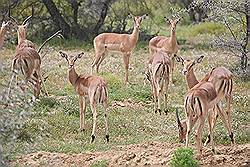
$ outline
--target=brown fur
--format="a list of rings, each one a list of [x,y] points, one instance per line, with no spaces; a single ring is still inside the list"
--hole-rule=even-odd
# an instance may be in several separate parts
[[[126,84],[128,81],[128,77],[129,59],[131,55],[133,50],[135,47],[138,40],[139,34],[140,25],[142,20],[145,16],[146,15],[143,16],[136,16],[134,19],[134,28],[132,34],[128,34],[108,33],[104,33],[100,34],[96,37],[94,39],[95,59],[92,65],[92,68],[91,73],[93,74],[94,69],[95,65],[96,67],[97,74],[99,71],[99,67],[101,63],[104,59],[108,51],[115,51],[123,54],[123,58],[125,66],[125,80]]]
[[[108,99],[107,86],[105,81],[102,77],[91,75],[78,75],[75,70],[74,66],[77,59],[82,57],[83,53],[81,53],[76,56],[69,56],[65,53],[64,52],[60,52],[61,56],[67,60],[69,69],[68,70],[68,79],[71,84],[75,89],[77,94],[79,95],[80,115],[80,131],[85,130],[85,110],[86,106],[85,101],[86,97],[88,97],[90,102],[91,109],[93,116],[92,142],[93,142],[95,138],[96,124],[97,117],[97,113],[96,109],[97,103],[101,103],[103,105],[104,109],[105,124],[106,130],[106,135],[107,141],[109,141],[108,124],[108,113],[107,109],[108,105]]]

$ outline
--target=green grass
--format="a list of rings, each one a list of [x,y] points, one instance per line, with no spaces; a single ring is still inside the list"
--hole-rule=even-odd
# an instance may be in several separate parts
[[[8,159],[15,159],[16,156],[38,151],[43,151],[69,153],[78,153],[88,151],[95,151],[115,149],[117,145],[126,145],[151,141],[174,142],[178,141],[177,129],[174,111],[176,107],[180,107],[181,117],[184,118],[184,113],[182,108],[184,96],[186,92],[186,85],[184,77],[180,73],[181,65],[177,64],[174,74],[175,86],[170,85],[168,102],[170,111],[167,115],[154,114],[151,93],[151,89],[149,85],[143,86],[143,74],[148,56],[148,50],[145,43],[140,43],[132,55],[130,64],[132,68],[129,72],[129,79],[134,84],[124,87],[124,68],[122,55],[116,54],[109,54],[101,65],[100,70],[100,75],[104,77],[108,83],[109,103],[110,144],[105,142],[104,117],[102,107],[98,107],[97,136],[95,143],[90,143],[92,126],[92,114],[88,105],[86,112],[86,132],[79,132],[79,111],[78,98],[73,88],[67,81],[67,63],[58,55],[58,50],[64,50],[72,55],[82,51],[79,47],[73,49],[64,45],[59,45],[43,58],[41,70],[44,76],[49,76],[45,84],[50,95],[48,98],[42,94],[38,102],[31,106],[25,109],[17,108],[12,112],[13,120],[17,126],[20,120],[20,113],[24,110],[28,111],[28,115],[22,119],[22,126],[17,127],[11,124],[7,124],[11,127],[8,133],[15,132],[17,138],[8,138],[3,145],[4,152]],[[249,143],[249,121],[250,116],[249,101],[249,93],[250,83],[242,80],[236,76],[234,80],[233,121],[233,127],[237,143]],[[193,50],[188,49],[179,51],[181,56],[191,58],[206,55],[205,60],[194,68],[199,80],[212,68],[221,65],[228,67],[234,66],[236,61],[234,57],[228,57],[220,51]],[[7,84],[10,77],[8,72],[14,51],[6,49],[0,52],[2,55],[1,60],[5,69],[0,74],[0,80],[2,84]],[[82,58],[76,62],[76,69],[78,73],[85,74],[90,74],[90,66],[94,57],[93,49],[90,48]],[[229,144],[230,140],[220,118],[215,129],[214,138],[215,144]],[[120,101],[129,105],[125,107],[112,106],[115,101]],[[106,161],[96,162],[97,166],[106,166]],[[1,109],[0,114],[8,113],[9,109]],[[204,139],[207,133],[207,128],[204,129]],[[230,59],[230,62],[225,62],[225,59]],[[77,46],[83,45],[79,41]],[[195,142],[191,138],[191,143]]]

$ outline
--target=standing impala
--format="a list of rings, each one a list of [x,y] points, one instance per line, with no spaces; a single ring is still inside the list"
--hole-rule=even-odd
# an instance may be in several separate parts
[[[218,106],[221,104],[217,104],[216,107],[218,110],[224,124],[229,134],[232,144],[235,144],[235,140],[233,135],[231,122],[232,120],[231,113],[232,93],[233,83],[232,78],[232,74],[229,70],[224,67],[217,67],[210,71],[209,76],[210,76],[208,80],[209,81],[213,84],[217,92],[217,97],[221,102],[225,97],[227,104],[227,109],[226,113]],[[176,56],[176,60],[177,62],[181,62],[183,64],[183,68],[182,73],[185,75],[187,84],[189,89],[191,89],[196,85],[199,83],[194,73],[193,68],[195,64],[200,63],[203,59],[204,56],[202,56],[198,59],[193,61],[189,60],[185,60],[179,56]],[[214,129],[217,117],[218,117],[218,114],[214,107],[214,110],[212,124],[212,130]],[[210,133],[205,143],[206,146],[210,141]],[[180,126],[182,126],[181,123]]]
[[[125,66],[125,83],[129,82],[128,81],[128,76],[129,60],[133,50],[135,47],[138,40],[140,27],[141,21],[146,18],[147,14],[146,15],[140,16],[135,16],[134,19],[134,28],[132,34],[128,34],[108,33],[103,33],[94,38],[95,59],[92,65],[92,75],[95,65],[96,67],[97,74],[99,71],[99,67],[102,62],[104,59],[107,52],[111,51],[115,51],[119,52],[123,54],[123,59]]]
[[[9,23],[10,22],[2,22],[1,28],[0,31],[0,49],[3,47],[4,39],[7,29],[7,27]]]
[[[149,62],[147,63],[151,64],[152,62],[154,53],[158,50],[165,52],[170,55],[171,59],[171,77],[170,79],[172,80],[173,73],[174,67],[174,58],[173,54],[176,55],[179,49],[178,42],[177,44],[176,32],[176,28],[177,24],[180,20],[179,18],[177,19],[169,19],[168,21],[171,27],[171,30],[170,37],[161,36],[157,36],[153,38],[149,41],[149,47],[150,55]]]
[[[157,52],[155,53],[154,54],[151,69],[150,71],[152,72],[151,77],[151,84],[154,98],[155,108],[155,113],[157,113],[157,110],[161,115],[161,99],[164,94],[164,110],[166,114],[167,112],[167,93],[168,89],[171,65],[171,61],[169,57],[166,53],[162,52]]]
[[[60,51],[60,55],[64,58],[65,58],[68,63],[68,79],[71,84],[75,89],[75,90],[79,97],[80,113],[80,130],[83,131],[85,130],[85,121],[86,97],[88,97],[90,102],[90,105],[93,116],[93,121],[92,138],[91,142],[93,142],[95,138],[96,125],[97,117],[97,110],[96,112],[97,103],[101,103],[103,105],[104,111],[105,122],[106,138],[107,142],[109,141],[108,122],[108,113],[107,109],[108,105],[108,96],[106,84],[103,78],[98,76],[88,75],[78,75],[75,70],[74,66],[77,59],[81,58],[84,53],[81,53],[75,56],[69,56],[65,53]]]

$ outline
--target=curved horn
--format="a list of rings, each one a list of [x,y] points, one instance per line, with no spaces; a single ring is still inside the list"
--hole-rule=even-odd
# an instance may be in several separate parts
[[[176,107],[176,116],[177,122],[179,127],[183,127],[182,126],[179,116],[178,109]]]
[[[32,17],[32,15],[28,17],[23,21],[22,25],[25,25]]]

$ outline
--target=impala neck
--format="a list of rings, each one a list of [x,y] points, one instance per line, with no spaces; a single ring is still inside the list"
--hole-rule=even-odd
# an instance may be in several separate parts
[[[136,27],[135,25],[132,33],[130,37],[131,41],[131,44],[134,45],[137,43],[139,36],[139,29],[137,28]]]
[[[25,39],[26,41],[26,33],[24,32],[18,32],[18,44],[22,43]]]
[[[191,68],[186,75],[186,81],[189,89],[193,88],[195,85],[199,83],[195,75],[192,66]]]
[[[170,42],[172,46],[175,46],[177,42],[176,37],[176,30],[173,31],[171,28],[171,31]]]
[[[68,70],[68,78],[70,83],[75,87],[76,83],[77,80],[79,76],[76,72],[74,67],[73,67],[69,69]]]

